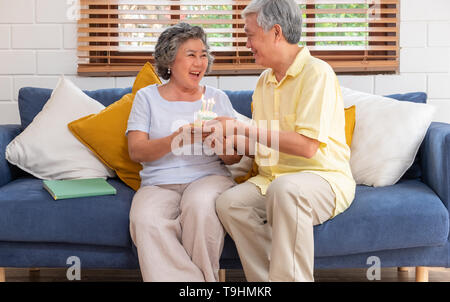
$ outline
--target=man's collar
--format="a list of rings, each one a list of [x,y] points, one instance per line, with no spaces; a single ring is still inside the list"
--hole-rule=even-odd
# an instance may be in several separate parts
[[[296,57],[294,61],[290,66],[288,69],[284,78],[286,78],[286,76],[290,76],[294,77],[296,76],[302,71],[305,64],[308,58],[311,56],[309,51],[307,47],[305,45],[299,52]],[[269,83],[273,83],[278,84],[278,82],[276,79],[273,69],[271,69],[269,74],[268,81]]]

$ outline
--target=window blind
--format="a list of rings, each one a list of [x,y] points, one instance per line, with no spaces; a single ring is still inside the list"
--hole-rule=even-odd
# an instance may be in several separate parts
[[[80,0],[80,18],[78,22],[78,74],[88,76],[126,76],[135,75],[146,61],[153,62],[153,53],[159,34],[167,27],[180,22],[184,22],[203,27],[208,36],[208,42],[215,58],[212,73],[216,75],[249,74],[259,74],[264,68],[255,64],[252,54],[245,46],[244,21],[241,17],[241,12],[250,1],[218,0],[193,1],[181,0],[154,1],[150,0]],[[399,66],[399,0],[296,0],[303,12],[302,38],[300,44],[308,47],[313,55],[328,62],[337,73],[395,73]]]

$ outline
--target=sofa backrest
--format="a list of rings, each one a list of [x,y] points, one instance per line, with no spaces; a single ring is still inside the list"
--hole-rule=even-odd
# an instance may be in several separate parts
[[[236,91],[224,90],[224,91],[228,96],[231,102],[234,109],[241,114],[246,116],[250,118],[252,117],[251,108],[251,104],[252,100],[253,90],[246,90]]]
[[[252,99],[253,91],[251,90],[233,91],[225,90],[225,92],[228,96],[235,110],[244,115],[251,118],[251,111],[250,106]],[[402,101],[406,101],[418,103],[426,103],[427,97],[426,93],[420,92],[412,92],[414,93],[398,94],[389,95],[385,96]],[[415,159],[413,164],[407,171],[402,178],[405,179],[416,179],[422,176],[420,165],[420,155],[421,151],[419,151]]]
[[[426,103],[427,99],[427,94],[423,92],[412,92],[414,93],[399,94],[385,95],[388,97],[402,101],[406,101],[418,103]],[[420,155],[422,152],[422,145],[418,152],[412,165],[405,173],[401,179],[414,179],[421,178],[422,174],[420,162]]]
[[[51,89],[28,87],[24,87],[19,90],[18,103],[22,129],[24,129],[31,123],[34,118],[41,110],[50,97],[53,90]],[[105,107],[110,105],[121,98],[124,95],[131,92],[131,87],[129,88],[124,88],[102,89],[91,91],[84,91],[87,95],[103,104]]]
[[[52,89],[26,87],[19,90],[19,110],[22,129],[24,129],[31,123],[34,118],[42,109],[45,104],[51,96]],[[251,109],[250,105],[252,101],[253,90],[246,90],[234,91],[227,90],[223,91],[228,95],[233,106],[236,111],[248,117],[251,117]],[[131,87],[128,88],[119,88],[103,89],[92,91],[83,91],[88,95],[101,103],[106,107],[118,100],[124,95],[131,92]],[[418,103],[426,103],[427,95],[422,92],[416,92],[412,93],[387,95],[387,97],[393,98],[402,101],[408,101]],[[403,179],[413,179],[420,178],[422,174],[420,166],[420,156],[421,150],[419,150],[414,162],[408,171],[404,174]]]

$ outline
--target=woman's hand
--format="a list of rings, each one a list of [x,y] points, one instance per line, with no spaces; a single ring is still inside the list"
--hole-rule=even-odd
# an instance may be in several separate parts
[[[232,118],[222,116],[214,119],[205,123],[203,129],[206,129],[203,131],[209,131],[214,132],[217,136],[221,136],[226,137],[233,136],[238,134],[238,129],[242,129],[242,135],[245,128],[242,128],[242,126],[240,122]]]
[[[202,130],[202,128],[197,127],[192,123],[181,126],[177,131],[175,131],[171,136],[172,142],[172,146],[180,148],[185,145],[193,144],[198,142],[203,143],[206,138],[211,134]]]

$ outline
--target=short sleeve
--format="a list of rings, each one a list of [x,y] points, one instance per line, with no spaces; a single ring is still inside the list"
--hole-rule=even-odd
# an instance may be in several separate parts
[[[150,106],[146,96],[141,89],[137,94],[133,102],[132,108],[129,116],[128,121],[127,129],[125,134],[127,135],[129,131],[137,130],[142,131],[148,133],[150,132],[151,114]]]
[[[314,70],[313,74],[307,77],[307,83],[304,84],[304,88],[300,91],[299,100],[297,104],[296,112],[295,131],[300,134],[319,141],[322,147],[328,144],[328,139],[330,132],[331,123],[336,104],[338,90],[336,84],[336,79],[334,73],[326,70]]]

